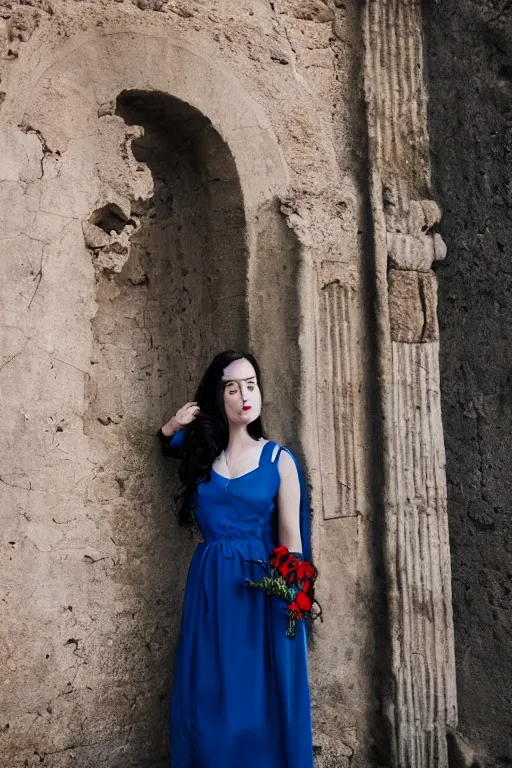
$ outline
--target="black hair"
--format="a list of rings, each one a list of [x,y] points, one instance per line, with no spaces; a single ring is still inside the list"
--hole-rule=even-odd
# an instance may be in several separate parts
[[[194,398],[200,408],[200,412],[193,422],[185,427],[184,443],[180,455],[181,461],[178,472],[181,483],[181,487],[175,497],[179,505],[178,515],[180,524],[190,527],[193,523],[192,512],[197,505],[196,496],[199,483],[210,480],[212,464],[216,457],[227,447],[229,439],[229,428],[224,406],[224,392],[223,377],[224,369],[231,363],[240,359],[247,359],[252,365],[255,371],[258,384],[262,392],[260,368],[253,354],[232,350],[225,350],[214,357],[203,375]],[[247,425],[248,434],[256,440],[265,437],[261,416]]]

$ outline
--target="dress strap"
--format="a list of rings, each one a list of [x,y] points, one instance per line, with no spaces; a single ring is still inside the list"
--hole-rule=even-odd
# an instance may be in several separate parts
[[[282,452],[284,451],[294,458],[292,453],[287,447],[283,446],[278,443],[274,441],[269,441],[266,445],[263,450],[268,447],[269,453],[270,462],[277,465],[278,460]],[[272,449],[270,450],[271,445]]]
[[[274,443],[271,455],[271,461],[272,463],[276,462],[280,453],[283,447],[278,444],[279,443]]]
[[[282,447],[277,443],[275,441],[269,440],[263,447],[260,459],[260,464],[267,463],[274,464],[279,454]]]
[[[271,462],[277,464],[280,456],[283,451],[287,453],[294,458],[292,453],[288,448],[277,443],[275,443],[271,455]]]

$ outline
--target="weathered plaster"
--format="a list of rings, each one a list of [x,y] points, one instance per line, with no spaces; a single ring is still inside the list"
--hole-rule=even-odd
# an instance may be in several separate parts
[[[366,299],[363,290],[361,152],[357,148],[363,125],[361,80],[357,73],[361,29],[357,12],[319,2],[197,2],[190,8],[173,3],[56,2],[2,5],[4,48],[0,134],[9,147],[10,162],[2,168],[5,199],[3,313],[7,341],[3,366],[5,453],[1,472],[5,511],[2,575],[8,619],[2,695],[8,716],[0,753],[10,768],[43,763],[49,766],[165,765],[167,750],[166,713],[183,586],[192,542],[176,525],[171,509],[175,475],[159,457],[153,433],[182,401],[190,398],[202,365],[221,345],[250,343],[264,366],[268,431],[302,452],[312,484],[315,549],[323,575],[320,590],[328,610],[312,641],[311,670],[318,766],[368,764],[372,677],[372,577],[367,472],[367,423],[359,393],[364,392]],[[346,408],[351,422],[347,460],[323,454],[323,420],[331,418],[317,411],[316,389],[327,376],[315,329],[325,285],[343,285],[348,276],[350,381],[332,380],[333,395],[346,391],[345,408],[334,416],[341,427]],[[350,514],[323,513],[322,478],[331,472],[329,461],[359,483],[346,500]],[[187,134],[182,126],[183,108],[197,117],[197,131]],[[322,282],[327,269],[335,271],[335,283]]]

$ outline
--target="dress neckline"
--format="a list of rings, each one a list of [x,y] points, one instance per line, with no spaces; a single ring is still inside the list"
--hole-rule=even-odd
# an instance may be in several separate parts
[[[222,480],[226,481],[230,483],[248,476],[257,471],[261,468],[262,463],[263,455],[268,445],[274,441],[268,440],[263,446],[260,455],[258,465],[253,469],[234,478],[227,477],[218,472],[212,467],[211,472],[218,476]]]

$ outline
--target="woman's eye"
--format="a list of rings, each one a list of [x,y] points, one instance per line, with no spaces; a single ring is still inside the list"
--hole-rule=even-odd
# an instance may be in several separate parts
[[[251,383],[248,387],[249,391],[253,391],[255,388],[256,387],[252,384]]]
[[[237,393],[237,390],[230,390],[229,389],[228,394],[232,395]]]

